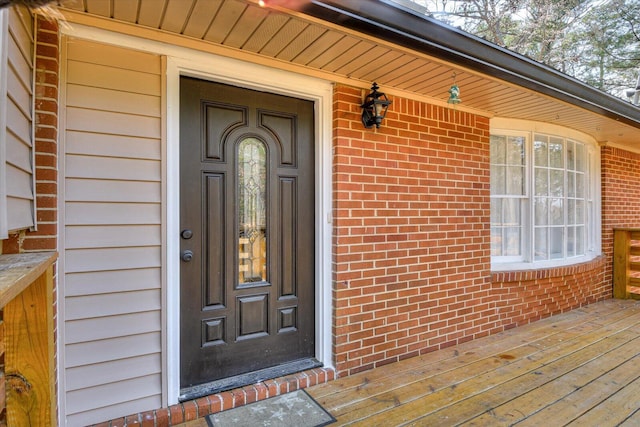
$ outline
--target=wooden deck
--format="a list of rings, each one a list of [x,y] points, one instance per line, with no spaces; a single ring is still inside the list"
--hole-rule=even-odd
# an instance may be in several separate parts
[[[388,365],[309,388],[308,392],[338,419],[332,426],[353,425],[370,427],[377,426],[534,426],[552,427],[569,425],[576,426],[640,426],[640,301],[624,300],[608,300],[460,345]],[[187,424],[188,427],[206,427],[206,422],[202,419]]]
[[[381,367],[310,388],[308,392],[338,419],[336,425],[387,426],[409,425],[422,426],[561,426],[565,425],[598,426],[640,426],[640,302],[625,300],[608,300],[485,338]]]

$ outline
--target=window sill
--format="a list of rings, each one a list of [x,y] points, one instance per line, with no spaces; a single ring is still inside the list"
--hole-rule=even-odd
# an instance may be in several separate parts
[[[520,263],[492,265],[492,282],[508,282],[532,280],[576,274],[601,268],[606,257],[599,255],[595,256],[586,256],[573,259],[569,262],[566,259],[561,262],[527,263]]]

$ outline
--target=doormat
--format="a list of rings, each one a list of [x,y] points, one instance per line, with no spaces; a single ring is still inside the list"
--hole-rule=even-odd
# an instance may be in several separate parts
[[[209,415],[206,418],[209,427],[246,426],[309,427],[316,427],[325,426],[337,420],[331,415],[303,390],[296,391],[248,404],[240,407]]]

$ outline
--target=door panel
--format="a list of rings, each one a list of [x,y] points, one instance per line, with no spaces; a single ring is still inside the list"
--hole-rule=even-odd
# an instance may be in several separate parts
[[[314,356],[314,181],[313,102],[184,77],[181,81],[180,129],[181,212],[181,387],[185,388]]]

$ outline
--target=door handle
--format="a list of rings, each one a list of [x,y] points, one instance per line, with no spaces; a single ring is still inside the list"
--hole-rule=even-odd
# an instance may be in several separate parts
[[[193,258],[193,252],[190,250],[186,250],[182,252],[181,259],[185,262],[190,262]]]

